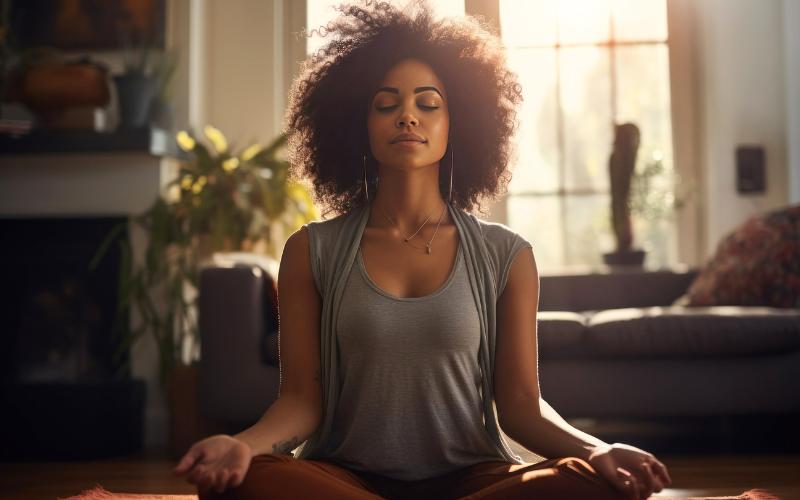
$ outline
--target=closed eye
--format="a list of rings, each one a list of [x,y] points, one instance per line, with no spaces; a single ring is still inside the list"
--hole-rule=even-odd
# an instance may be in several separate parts
[[[375,108],[380,112],[388,112],[398,107],[398,105],[394,105],[392,106],[383,107]],[[437,106],[431,106],[421,105],[421,104],[417,106],[422,109],[430,111],[435,110],[440,108]]]

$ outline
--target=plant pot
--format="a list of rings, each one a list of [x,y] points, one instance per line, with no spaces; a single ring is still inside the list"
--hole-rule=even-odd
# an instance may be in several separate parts
[[[157,79],[140,74],[133,73],[114,76],[113,78],[117,91],[119,110],[119,127],[124,128],[139,128],[149,126],[151,104],[157,89]]]
[[[632,249],[634,250],[615,251],[602,254],[605,264],[612,266],[635,266],[639,267],[643,266],[646,253],[646,251],[641,249]]]
[[[26,69],[21,79],[21,102],[29,109],[36,114],[42,127],[56,126],[67,110],[74,108],[83,108],[104,107],[110,102],[110,95],[107,79],[107,70],[91,63],[75,63],[73,64],[41,64],[33,65]]]
[[[175,127],[175,107],[174,103],[156,97],[152,99],[150,114],[153,125],[165,130],[172,131]]]

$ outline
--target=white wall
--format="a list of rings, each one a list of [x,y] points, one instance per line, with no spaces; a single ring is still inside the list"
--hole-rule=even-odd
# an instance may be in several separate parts
[[[784,3],[780,0],[703,0],[695,2],[696,12],[698,80],[697,101],[699,108],[700,164],[704,171],[705,221],[705,256],[712,254],[720,238],[751,215],[789,204],[789,183],[787,149],[787,128],[784,49]],[[735,165],[735,148],[741,144],[760,144],[766,148],[766,190],[765,194],[743,195],[736,192]]]
[[[784,33],[786,73],[787,127],[790,191],[789,197],[791,204],[800,203],[800,29],[800,2],[793,0],[784,0]]]
[[[230,142],[242,148],[254,141],[267,142],[280,132],[279,117],[283,111],[285,95],[283,84],[283,49],[281,44],[282,0],[228,0],[224,2],[206,2],[207,28],[206,51],[206,121],[218,128],[227,136]]]

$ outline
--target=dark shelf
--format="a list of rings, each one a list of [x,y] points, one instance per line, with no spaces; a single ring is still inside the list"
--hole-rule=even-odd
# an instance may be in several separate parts
[[[157,156],[167,156],[182,157],[183,153],[177,146],[172,132],[156,128],[137,128],[135,129],[119,129],[112,132],[97,132],[93,130],[49,130],[43,129],[33,130],[23,135],[15,136],[6,133],[0,134],[0,155],[22,155],[76,153],[80,154],[116,152],[135,152]]]

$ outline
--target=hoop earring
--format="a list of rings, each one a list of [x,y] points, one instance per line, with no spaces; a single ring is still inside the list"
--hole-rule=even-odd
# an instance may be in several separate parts
[[[449,190],[448,203],[452,203],[452,187],[453,183],[454,163],[454,148],[451,142],[451,170],[450,177]]]
[[[369,203],[368,185],[367,181],[366,170],[366,155],[362,155],[362,161],[364,176],[364,189],[366,197],[366,202]]]

